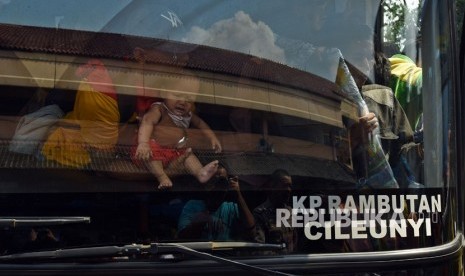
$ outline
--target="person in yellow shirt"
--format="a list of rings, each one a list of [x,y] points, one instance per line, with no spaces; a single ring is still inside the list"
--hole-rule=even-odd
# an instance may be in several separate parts
[[[97,152],[112,152],[118,139],[118,129],[120,118],[120,114],[118,109],[117,94],[111,78],[104,64],[99,60],[95,59],[91,59],[76,70],[76,75],[82,79],[77,91],[74,103],[73,110],[66,114],[62,121],[53,129],[45,141],[41,151],[42,155],[48,160],[54,161],[62,165],[77,168],[84,168],[90,165],[91,161],[91,154]]]

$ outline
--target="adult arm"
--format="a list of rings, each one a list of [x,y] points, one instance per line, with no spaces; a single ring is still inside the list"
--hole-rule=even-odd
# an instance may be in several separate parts
[[[239,181],[237,177],[234,177],[229,180],[231,190],[235,191],[236,193],[236,198],[239,209],[239,212],[240,218],[244,218],[242,222],[246,230],[246,236],[251,237],[253,234],[254,229],[255,225],[255,221],[254,217],[247,204],[240,190],[240,188]]]
[[[378,120],[374,113],[370,112],[364,116],[360,117],[358,122],[351,126],[350,133],[350,137],[351,141],[352,149],[355,149],[357,146],[367,142],[368,138],[368,134],[369,134],[375,129],[379,126]]]

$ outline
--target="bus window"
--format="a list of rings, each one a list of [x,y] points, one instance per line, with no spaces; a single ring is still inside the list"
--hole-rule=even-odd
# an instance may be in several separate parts
[[[384,275],[393,271],[406,274],[444,271],[427,260],[441,256],[451,271],[460,273],[461,219],[460,174],[458,170],[462,161],[459,93],[457,83],[456,22],[449,11],[454,8],[453,1],[303,1],[299,0],[215,1],[88,1],[20,1],[0,1],[0,226],[0,265],[23,262],[37,271],[37,264],[75,260],[91,265],[84,268],[108,272],[111,265],[121,266],[124,272],[138,273],[145,269],[166,273],[187,273],[196,268],[200,273],[237,272],[240,268],[259,273],[349,273],[347,269]],[[405,259],[417,259],[419,265],[411,268]],[[207,264],[197,258],[209,258]]]

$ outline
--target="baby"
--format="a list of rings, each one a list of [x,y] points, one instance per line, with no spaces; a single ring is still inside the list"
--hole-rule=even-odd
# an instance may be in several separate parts
[[[222,148],[220,143],[216,136],[206,123],[198,116],[191,111],[195,100],[195,96],[179,92],[168,92],[163,102],[155,102],[143,117],[139,128],[138,137],[138,145],[136,150],[135,157],[144,160],[150,160],[149,165],[149,170],[157,179],[159,183],[158,189],[164,189],[172,187],[172,182],[164,170],[176,163],[182,165],[201,183],[205,183],[217,172],[218,162],[216,159],[203,167],[198,158],[192,152],[190,148],[186,148],[187,134],[186,129],[192,126],[202,130],[203,134],[210,140],[212,148],[217,152],[221,152]],[[180,80],[180,82],[185,82],[185,80]]]

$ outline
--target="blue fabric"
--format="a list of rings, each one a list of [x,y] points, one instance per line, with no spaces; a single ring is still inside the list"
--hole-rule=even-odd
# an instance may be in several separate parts
[[[216,211],[210,214],[210,221],[205,226],[202,232],[201,239],[205,240],[228,241],[233,240],[233,233],[237,223],[239,223],[239,210],[237,204],[232,202],[223,202]],[[195,221],[199,214],[208,212],[205,202],[201,200],[189,200],[186,204],[183,209],[178,222],[178,233]]]

